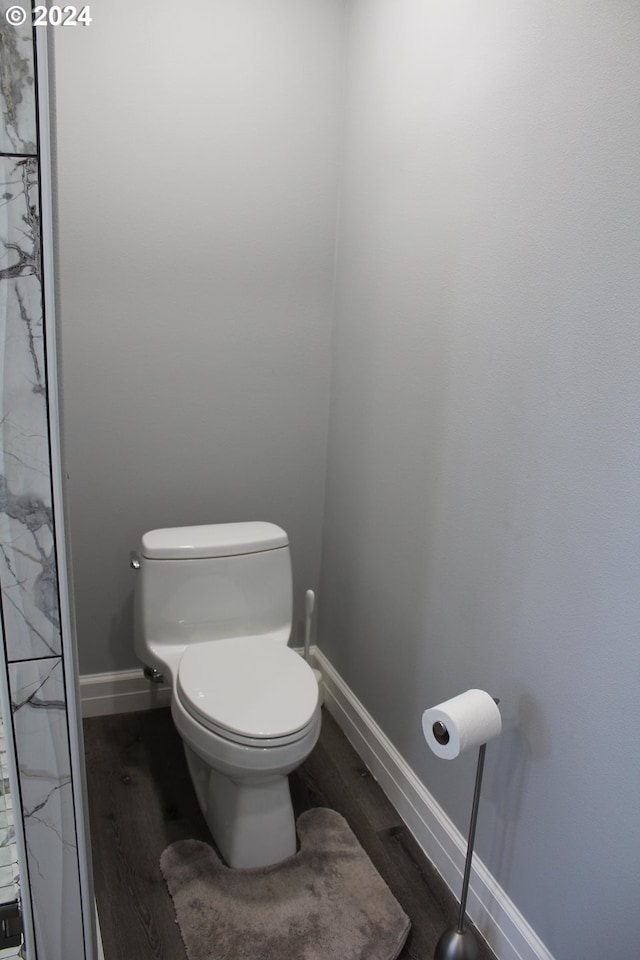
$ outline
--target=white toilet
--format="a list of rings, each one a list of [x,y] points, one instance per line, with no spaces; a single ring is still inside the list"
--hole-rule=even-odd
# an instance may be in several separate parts
[[[221,854],[231,867],[266,866],[296,853],[295,825],[287,775],[307,757],[319,737],[321,719],[318,683],[310,665],[287,645],[292,627],[292,577],[287,533],[271,523],[248,522],[153,530],[143,535],[136,564],[135,595],[135,651],[140,661],[164,675],[172,686],[171,707],[173,720],[184,743],[187,762],[201,809]]]

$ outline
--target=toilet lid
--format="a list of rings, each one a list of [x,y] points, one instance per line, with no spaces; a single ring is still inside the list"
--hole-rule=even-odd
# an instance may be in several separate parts
[[[288,738],[310,724],[318,703],[318,686],[314,673],[306,662],[287,645],[268,636],[231,638],[195,644],[187,648],[182,657],[178,669],[177,686],[181,701],[194,718],[211,729],[258,741]]]

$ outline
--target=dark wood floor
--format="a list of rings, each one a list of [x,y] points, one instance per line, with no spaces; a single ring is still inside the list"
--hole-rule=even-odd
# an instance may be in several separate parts
[[[211,841],[191,786],[180,739],[174,729],[168,709],[84,720],[84,728],[96,896],[106,960],[187,960],[175,919],[172,904],[159,868],[159,857],[167,844],[188,837]],[[321,738],[308,760],[291,778],[291,788],[296,814],[315,806],[329,806],[343,815],[390,889],[412,921],[411,933],[400,957],[404,960],[431,960],[441,931],[457,922],[457,903],[404,826],[401,819],[329,714],[324,710]],[[480,938],[480,960],[496,960],[486,944]]]

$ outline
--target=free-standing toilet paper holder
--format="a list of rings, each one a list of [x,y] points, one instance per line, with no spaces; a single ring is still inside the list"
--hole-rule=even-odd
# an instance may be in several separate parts
[[[470,930],[464,928],[465,914],[478,813],[480,795],[486,749],[486,742],[479,746],[479,751],[469,831],[465,866],[457,926],[446,930],[441,936],[437,944],[433,960],[477,960],[479,954],[476,939]],[[443,721],[436,721],[432,728],[433,734],[438,744],[445,745],[449,742],[449,733]],[[495,703],[499,705],[499,699],[494,698]]]

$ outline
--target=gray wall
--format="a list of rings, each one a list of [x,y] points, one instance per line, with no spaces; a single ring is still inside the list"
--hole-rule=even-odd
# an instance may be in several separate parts
[[[487,0],[469,5],[417,0],[355,0],[350,4],[349,117],[340,245],[319,629],[324,652],[461,830],[467,829],[475,756],[448,763],[431,756],[421,736],[421,710],[474,685],[502,699],[505,734],[490,746],[477,852],[555,956],[567,960],[637,953],[638,825],[639,530],[640,210],[640,8],[626,2]]]
[[[329,351],[337,181],[337,129],[344,28],[343,0],[239,0],[175,5],[113,0],[93,5],[91,27],[56,31],[56,53],[61,315],[66,453],[81,672],[90,673],[136,666],[131,643],[131,585],[128,558],[145,528],[261,518],[281,524],[291,537],[299,605],[306,589],[318,585],[329,388]]]

